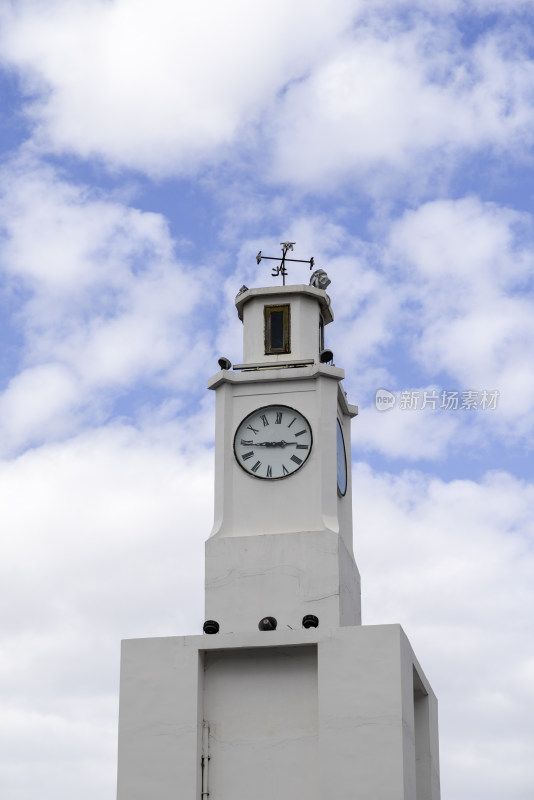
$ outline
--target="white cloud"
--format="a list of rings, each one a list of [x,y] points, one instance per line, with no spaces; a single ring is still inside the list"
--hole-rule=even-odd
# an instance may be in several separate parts
[[[3,58],[22,72],[29,91],[35,93],[31,113],[37,125],[36,140],[45,149],[74,152],[84,157],[97,156],[112,164],[145,170],[150,173],[189,172],[208,160],[224,157],[225,149],[243,135],[243,129],[291,78],[301,75],[337,37],[350,20],[359,4],[342,0],[332,8],[316,0],[275,0],[261,9],[240,0],[218,5],[204,1],[191,5],[164,0],[154,0],[149,6],[142,0],[56,2],[49,3],[27,2],[4,13]]]
[[[34,438],[52,440],[71,431],[75,421],[71,416],[72,407],[80,404],[79,388],[75,377],[60,364],[41,364],[33,369],[24,370],[13,378],[4,392],[0,394],[0,417],[1,449],[9,451],[13,448],[31,442]]]
[[[436,169],[456,165],[465,153],[486,147],[516,155],[521,154],[532,140],[533,113],[532,102],[533,67],[511,31],[508,38],[501,33],[489,34],[469,49],[463,47],[458,33],[449,20],[420,21],[404,33],[396,21],[377,18],[358,29],[352,41],[345,41],[305,78],[291,85],[281,98],[274,125],[270,127],[274,146],[273,178],[314,190],[335,187],[365,178],[366,189],[395,186],[406,194],[405,176],[409,175],[409,192],[415,187],[428,187],[429,180],[435,181]]]
[[[528,276],[532,256],[524,247],[533,226],[529,215],[492,203],[484,203],[474,196],[457,200],[438,200],[425,204],[414,211],[406,211],[401,220],[393,224],[391,236],[392,249],[401,253],[405,260],[408,256],[423,278],[448,281],[450,286],[458,285],[462,288],[480,286],[487,294],[494,289],[512,289],[522,284]],[[460,298],[467,306],[471,301],[473,296],[470,292]],[[448,296],[443,300],[455,303],[460,301]]]
[[[392,226],[386,257],[392,270],[400,270],[411,285],[408,295],[413,305],[417,326],[411,344],[412,356],[421,362],[429,375],[445,373],[461,385],[457,389],[500,390],[499,417],[491,422],[503,427],[503,433],[508,433],[510,424],[519,436],[525,434],[534,422],[531,417],[534,380],[529,366],[531,359],[531,344],[534,339],[534,299],[532,295],[532,265],[534,261],[532,220],[526,215],[472,198],[455,201],[434,201],[406,214]]]
[[[85,187],[68,183],[53,171],[27,158],[22,157],[17,161],[8,164],[2,171],[2,192],[0,209],[4,234],[2,261],[5,269],[39,288],[46,288],[49,293],[67,293],[80,299],[88,289],[100,283],[115,285],[130,271],[145,272],[155,259],[166,260],[172,258],[172,244],[166,223],[159,214],[142,212],[101,196]]]
[[[141,0],[76,0],[40,3],[30,0],[3,10],[3,62],[19,71],[29,99],[27,109],[33,124],[32,146],[40,150],[99,158],[112,168],[134,168],[153,175],[194,174],[205,167],[252,154],[258,173],[311,190],[330,188],[365,177],[367,189],[388,186],[417,167],[419,175],[410,174],[411,187],[425,186],[438,167],[452,167],[464,153],[487,147],[519,156],[532,139],[532,67],[517,27],[495,23],[470,46],[462,42],[460,13],[478,14],[482,30],[489,11],[514,12],[498,1],[487,7],[446,0],[432,7],[391,1],[369,5],[356,0],[341,0],[331,7],[322,2],[276,0],[260,11],[241,0],[218,6],[201,2],[189,7],[166,0],[156,0],[149,6]]]
[[[423,459],[435,461],[444,458],[452,444],[461,434],[462,412],[434,413],[430,407],[425,410],[399,410],[399,398],[397,397],[396,406],[388,411],[378,411],[375,406],[361,408],[358,418],[354,425],[355,446],[358,452],[378,452],[390,458],[402,458],[412,462]],[[429,393],[433,391],[433,387],[425,387]],[[422,398],[424,389],[418,389]]]
[[[207,271],[201,267],[194,272],[176,260],[173,241],[163,216],[144,212],[60,179],[54,171],[23,159],[18,164],[5,166],[0,209],[0,223],[3,235],[0,247],[0,267],[7,290],[12,292],[12,309],[24,342],[17,373],[0,396],[0,439],[3,452],[33,442],[71,433],[83,422],[98,421],[116,396],[134,388],[138,381],[149,381],[188,391],[190,377],[202,373],[206,359],[213,358],[208,333],[202,338],[202,313],[213,311],[212,281],[206,280]]]
[[[46,711],[32,711],[26,708],[3,706],[0,724],[0,738],[2,754],[0,769],[3,790],[11,800],[21,800],[34,796],[36,792],[47,792],[61,799],[75,796],[81,800],[90,800],[95,797],[113,796],[111,771],[110,767],[116,760],[116,732],[110,722],[116,711],[116,705],[105,698],[92,697],[90,703],[78,698],[71,702],[70,715],[63,708],[59,714],[57,707]],[[64,754],[61,759],[56,758],[58,753]]]

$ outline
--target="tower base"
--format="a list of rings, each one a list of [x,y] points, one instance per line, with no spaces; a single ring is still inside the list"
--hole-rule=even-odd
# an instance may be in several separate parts
[[[119,730],[118,800],[251,800],[292,800],[296,797],[318,800],[439,800],[437,700],[400,625],[309,629],[129,640],[122,642]]]

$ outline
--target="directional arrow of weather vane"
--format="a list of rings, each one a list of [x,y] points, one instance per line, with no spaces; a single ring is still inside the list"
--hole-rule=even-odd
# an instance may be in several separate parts
[[[256,258],[258,265],[264,259],[280,261],[281,263],[272,270],[272,276],[282,275],[283,280],[283,284],[285,287],[285,278],[287,274],[286,261],[305,263],[310,264],[310,271],[314,265],[314,259],[313,257],[308,260],[289,258],[287,256],[288,251],[293,251],[293,246],[297,243],[288,241],[281,243],[282,251],[282,257],[271,257],[262,255],[261,249],[257,254]]]

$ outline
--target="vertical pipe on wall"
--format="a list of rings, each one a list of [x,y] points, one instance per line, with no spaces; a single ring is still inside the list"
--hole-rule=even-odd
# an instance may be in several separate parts
[[[204,720],[203,722],[202,739],[202,756],[201,760],[202,780],[202,787],[201,796],[202,800],[206,800],[209,796],[209,762],[210,758],[209,753],[209,726],[208,722]]]

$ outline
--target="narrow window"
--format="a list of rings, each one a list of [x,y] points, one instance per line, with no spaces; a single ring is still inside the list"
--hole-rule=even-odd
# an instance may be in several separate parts
[[[322,317],[323,316],[321,316],[319,324],[319,352],[321,352],[325,349],[324,338],[324,321]]]
[[[265,354],[282,354],[291,352],[290,343],[290,305],[281,305],[277,306],[264,306],[265,332]]]

